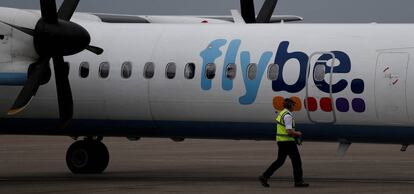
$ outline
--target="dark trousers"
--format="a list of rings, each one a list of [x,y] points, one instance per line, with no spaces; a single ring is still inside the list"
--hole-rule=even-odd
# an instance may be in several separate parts
[[[303,181],[303,175],[301,158],[299,153],[298,148],[295,142],[278,142],[278,156],[277,160],[273,162],[269,168],[263,173],[263,176],[267,179],[271,177],[275,171],[279,169],[284,163],[288,155],[291,160],[293,168],[294,178],[295,182],[297,183]]]

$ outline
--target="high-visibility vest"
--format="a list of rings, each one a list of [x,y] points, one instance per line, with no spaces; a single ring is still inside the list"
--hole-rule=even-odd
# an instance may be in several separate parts
[[[284,117],[288,114],[290,115],[289,111],[286,109],[284,109],[284,110],[280,112],[276,118],[277,126],[277,130],[276,141],[279,142],[295,141],[295,138],[288,135],[288,133],[285,126]],[[292,118],[292,127],[294,131],[295,129],[295,123],[293,117]]]

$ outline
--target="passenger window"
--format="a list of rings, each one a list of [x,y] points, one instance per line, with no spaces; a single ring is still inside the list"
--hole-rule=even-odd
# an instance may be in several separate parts
[[[234,64],[228,64],[226,68],[226,77],[230,80],[234,80],[236,76],[236,65]]]
[[[80,65],[79,72],[79,76],[82,78],[87,78],[89,74],[89,63],[87,62],[82,62]]]
[[[109,76],[110,66],[109,62],[102,62],[100,65],[99,70],[99,74],[101,78],[107,78]]]
[[[252,63],[248,65],[247,69],[248,73],[247,71],[248,79],[250,80],[252,80],[256,79],[257,71],[257,64],[253,63]]]
[[[314,80],[317,81],[323,81],[325,76],[325,68],[326,68],[324,63],[318,63],[315,65],[314,72]]]
[[[125,62],[122,64],[121,71],[121,76],[125,79],[127,79],[131,77],[132,73],[132,63],[130,62]]]
[[[268,68],[268,79],[273,81],[276,80],[277,80],[279,73],[279,66],[276,64],[270,64]]]
[[[195,64],[193,63],[188,63],[185,68],[184,73],[185,78],[188,79],[193,79],[195,76]]]
[[[207,63],[206,70],[206,78],[212,80],[210,79],[214,79],[216,71],[216,65],[213,63],[209,63],[208,65]]]
[[[155,64],[151,62],[149,62],[145,64],[144,69],[144,76],[146,79],[150,79],[153,78],[153,77],[155,73]]]
[[[171,62],[172,63],[168,63],[166,69],[166,77],[169,79],[173,79],[175,77],[176,71],[176,64]]]

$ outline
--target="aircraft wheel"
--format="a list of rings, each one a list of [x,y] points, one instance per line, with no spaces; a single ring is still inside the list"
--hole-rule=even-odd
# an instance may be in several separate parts
[[[66,162],[68,167],[72,173],[77,174],[98,174],[103,172],[106,168],[109,162],[109,153],[106,147],[102,142],[95,140],[83,140],[75,142],[71,145],[67,151],[66,156]]]

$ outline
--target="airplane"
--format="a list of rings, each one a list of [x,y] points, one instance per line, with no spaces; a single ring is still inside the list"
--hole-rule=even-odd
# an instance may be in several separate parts
[[[314,24],[292,23],[303,19],[297,16],[272,16],[278,0],[267,0],[256,17],[253,0],[241,0],[241,12],[233,9],[230,16],[144,16],[91,13],[74,13],[80,0],[65,0],[58,10],[54,0],[40,0],[41,11],[0,7],[0,134],[29,135],[68,136],[77,140],[67,150],[66,163],[72,173],[102,173],[109,163],[109,153],[102,141],[104,137],[127,137],[130,141],[146,137],[169,138],[178,142],[187,138],[210,139],[259,140],[275,140],[276,127],[275,122],[276,112],[281,110],[283,98],[290,98],[296,102],[294,113],[298,129],[302,130],[307,141],[339,142],[338,154],[344,154],[352,142],[401,144],[404,152],[414,139],[414,75],[414,61],[410,59],[414,54],[413,24]]]

